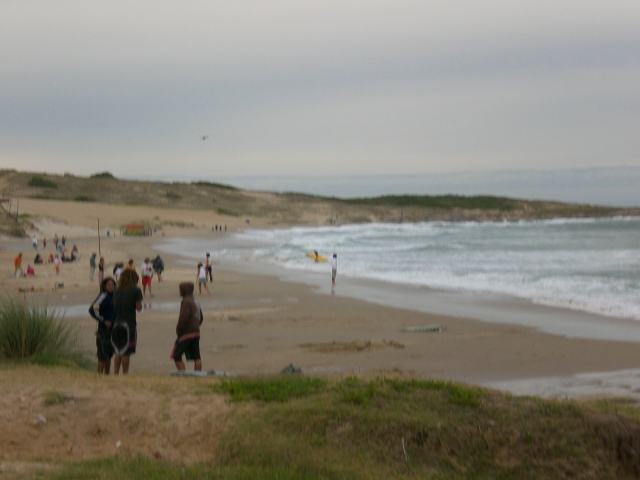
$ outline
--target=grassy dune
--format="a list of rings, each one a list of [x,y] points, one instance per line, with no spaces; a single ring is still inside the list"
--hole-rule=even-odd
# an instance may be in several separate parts
[[[144,205],[190,209],[207,210],[229,217],[257,217],[266,219],[270,225],[300,224],[315,225],[378,222],[419,221],[465,221],[470,220],[487,221],[554,218],[559,217],[589,217],[623,215],[640,215],[639,208],[614,208],[541,201],[531,201],[489,196],[475,196],[471,197],[451,195],[435,196],[421,195],[384,196],[368,198],[342,199],[291,193],[276,193],[245,191],[226,185],[208,182],[152,182],[120,180],[105,172],[88,177],[2,170],[0,174],[0,188],[5,196],[127,205]]]
[[[48,417],[48,424],[26,427],[35,450],[10,459],[6,453],[0,464],[3,478],[108,479],[167,478],[272,479],[323,478],[428,478],[441,479],[476,478],[579,478],[583,479],[634,478],[640,473],[640,462],[637,452],[640,436],[637,408],[622,401],[579,402],[516,397],[448,382],[385,377],[326,380],[297,376],[227,379],[205,379],[141,376],[102,379],[89,372],[28,366],[8,369],[0,363],[4,379],[0,385],[7,398],[33,377],[54,374],[59,381],[32,394],[33,409]],[[50,450],[40,448],[40,438],[52,431],[54,438]],[[83,435],[75,438],[77,451],[69,448],[74,423]],[[84,447],[94,449],[83,459],[72,458]],[[123,445],[118,450],[113,443],[120,438]],[[19,459],[22,471],[11,468]]]

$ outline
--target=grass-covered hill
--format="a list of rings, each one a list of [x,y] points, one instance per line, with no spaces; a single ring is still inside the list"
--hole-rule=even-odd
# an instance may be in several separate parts
[[[417,195],[394,195],[365,198],[344,199],[292,193],[277,193],[246,191],[228,185],[206,182],[172,182],[138,181],[118,179],[108,172],[98,173],[89,177],[81,177],[69,174],[59,175],[8,170],[0,170],[0,189],[4,196],[128,205],[145,205],[191,209],[210,210],[219,214],[236,217],[262,217],[272,225],[295,224],[313,224],[418,221],[490,221],[568,217],[588,217],[626,215],[640,215],[640,208],[617,208],[544,201],[529,201],[502,197],[445,195],[441,196]]]

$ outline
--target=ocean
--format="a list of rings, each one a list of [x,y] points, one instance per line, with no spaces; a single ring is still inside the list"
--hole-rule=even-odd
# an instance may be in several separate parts
[[[604,219],[564,219],[495,223],[450,223],[372,224],[318,227],[298,227],[282,229],[253,229],[233,235],[229,243],[205,239],[169,239],[161,250],[201,258],[207,250],[220,262],[228,261],[272,264],[291,271],[303,271],[329,274],[330,266],[310,260],[305,254],[315,250],[327,257],[338,254],[338,284],[346,279],[364,279],[427,288],[445,292],[496,294],[525,300],[535,304],[564,308],[617,318],[640,320],[640,218],[608,218]]]

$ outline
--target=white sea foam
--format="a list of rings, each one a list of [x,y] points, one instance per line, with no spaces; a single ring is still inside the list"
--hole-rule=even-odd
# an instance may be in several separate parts
[[[427,287],[440,290],[508,295],[525,299],[537,304],[567,308],[609,316],[640,320],[640,222],[638,218],[623,217],[610,219],[561,219],[529,222],[463,223],[374,224],[333,227],[297,227],[285,229],[251,230],[235,235],[232,240],[199,238],[180,238],[168,239],[156,247],[163,251],[177,253],[188,258],[202,260],[206,251],[210,252],[214,260],[260,261],[278,265],[287,269],[315,272],[327,272],[328,265],[314,262],[304,255],[315,250],[328,257],[338,252],[340,277],[350,277]]]
[[[301,227],[271,230],[250,230],[236,236],[237,240],[254,247],[250,249],[252,258],[281,265],[286,268],[322,272],[328,266],[310,261],[305,254],[316,249],[326,257],[338,252],[340,276],[348,276],[448,290],[505,294],[527,299],[534,303],[573,309],[610,316],[640,320],[640,218],[621,217],[609,219],[560,219],[530,222],[382,224],[353,225],[337,227]],[[241,253],[229,248],[223,255],[232,257]]]

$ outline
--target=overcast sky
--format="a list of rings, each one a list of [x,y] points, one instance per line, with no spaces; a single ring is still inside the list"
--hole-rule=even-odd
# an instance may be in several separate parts
[[[640,166],[640,1],[385,1],[199,1],[177,2],[149,1],[117,2],[3,0],[0,4],[0,167],[86,175],[106,170],[123,177],[147,175],[184,178],[286,175],[410,175],[473,172]]]

